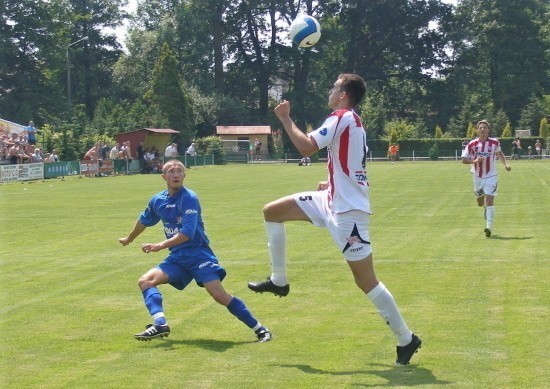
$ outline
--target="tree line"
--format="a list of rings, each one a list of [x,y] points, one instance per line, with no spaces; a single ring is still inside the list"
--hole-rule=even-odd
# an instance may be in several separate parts
[[[272,113],[273,106],[282,98],[291,100],[294,120],[303,129],[316,127],[327,113],[327,93],[339,73],[356,72],[368,82],[368,95],[359,110],[371,139],[403,139],[470,136],[471,124],[482,118],[488,119],[496,136],[519,129],[529,129],[535,137],[550,113],[550,2],[543,0],[461,0],[455,6],[436,0],[139,0],[135,15],[124,12],[126,0],[5,0],[0,7],[2,18],[0,26],[0,117],[20,123],[32,120],[41,128],[45,143],[58,144],[69,158],[100,139],[141,128],[170,128],[181,131],[177,141],[183,148],[193,140],[214,135],[216,125],[279,125]],[[301,12],[316,16],[322,27],[321,41],[312,49],[301,49],[291,45],[287,33],[290,22]],[[113,30],[126,22],[129,26],[125,49],[119,45]]]

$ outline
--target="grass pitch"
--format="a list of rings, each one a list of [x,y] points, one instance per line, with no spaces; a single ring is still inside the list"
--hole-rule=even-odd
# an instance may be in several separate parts
[[[141,175],[1,184],[0,272],[3,282],[0,310],[0,386],[4,388],[319,388],[376,387],[543,388],[550,379],[548,359],[550,252],[550,161],[511,161],[511,173],[501,168],[493,238],[484,238],[482,210],[475,203],[468,167],[457,162],[371,163],[368,168],[373,208],[371,235],[377,274],[394,295],[410,328],[423,339],[423,347],[407,367],[394,367],[395,342],[391,332],[353,282],[350,272],[326,231],[301,222],[287,223],[290,293],[286,298],[251,293],[246,286],[248,280],[259,280],[270,274],[261,209],[266,202],[296,191],[309,190],[325,177],[325,165],[231,165],[189,169],[185,184],[198,193],[202,203],[204,220],[213,248],[229,275],[223,283],[229,292],[243,299],[257,318],[274,332],[274,341],[256,345],[252,332],[214,301],[202,289],[193,284],[183,292],[161,285],[172,333],[168,339],[138,342],[131,336],[150,321],[136,283],[139,276],[164,258],[167,252],[144,255],[139,249],[141,243],[161,240],[161,226],[150,228],[128,247],[122,247],[116,239],[127,234],[152,194],[165,188],[159,175]]]

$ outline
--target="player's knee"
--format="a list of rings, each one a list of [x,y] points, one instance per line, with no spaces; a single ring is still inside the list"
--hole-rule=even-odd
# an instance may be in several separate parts
[[[273,221],[274,215],[275,215],[273,203],[267,203],[263,208],[264,220],[267,221]]]
[[[156,286],[150,281],[152,281],[150,277],[147,275],[142,275],[138,280],[138,285],[139,287],[142,291],[154,286]]]

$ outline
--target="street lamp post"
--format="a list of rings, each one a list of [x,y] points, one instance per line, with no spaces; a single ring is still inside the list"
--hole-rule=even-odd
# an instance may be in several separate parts
[[[82,41],[86,41],[89,39],[87,35],[85,37],[73,42],[66,46],[66,51],[67,73],[67,86],[68,108],[68,114],[69,120],[72,116],[72,111],[71,90],[71,82],[70,65],[69,48],[74,45]]]

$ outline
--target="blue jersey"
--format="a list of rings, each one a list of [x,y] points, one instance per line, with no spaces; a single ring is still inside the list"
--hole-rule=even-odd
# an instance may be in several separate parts
[[[209,240],[205,232],[201,214],[201,209],[198,197],[194,192],[184,187],[182,187],[175,196],[170,197],[167,190],[158,193],[151,198],[146,209],[140,216],[139,221],[144,225],[148,227],[155,225],[162,220],[165,234],[168,240],[180,232],[189,238],[189,240],[181,244],[170,247],[169,249],[172,253],[176,253],[187,248],[196,247],[207,247],[209,244]]]

